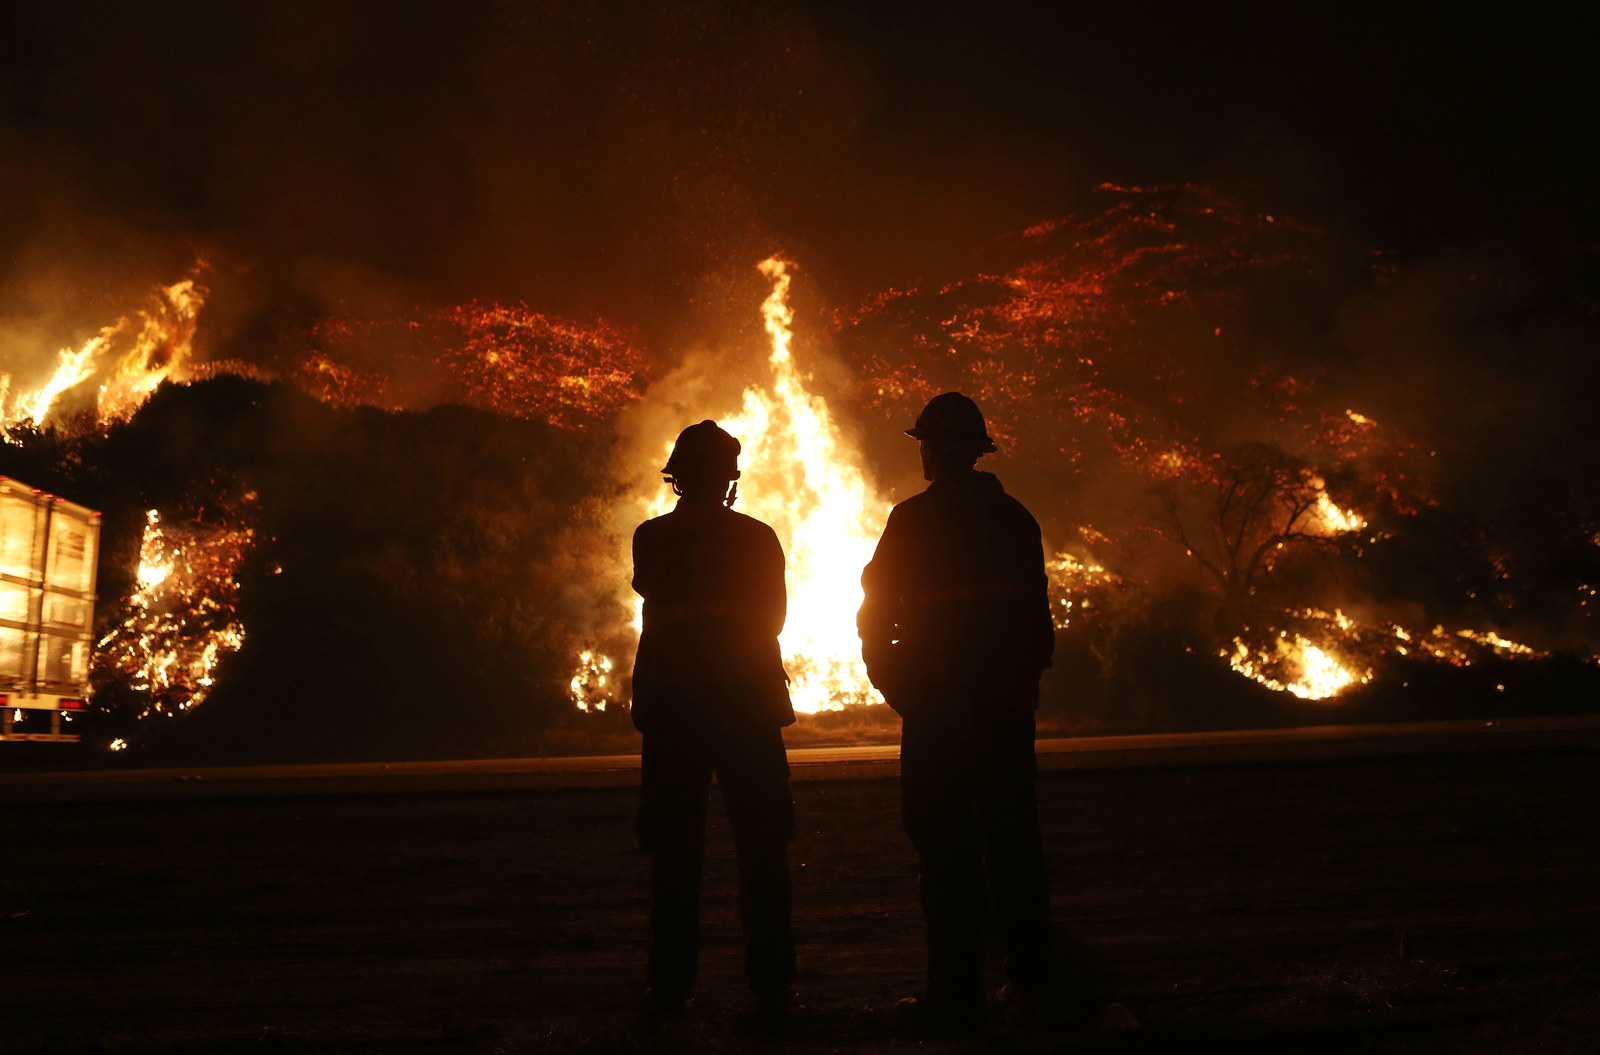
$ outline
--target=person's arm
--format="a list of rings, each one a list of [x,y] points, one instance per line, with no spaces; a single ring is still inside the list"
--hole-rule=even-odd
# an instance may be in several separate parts
[[[655,728],[659,714],[659,689],[661,670],[658,656],[652,660],[652,638],[657,631],[647,625],[641,634],[632,675],[633,698],[630,709],[632,723],[641,733],[648,733]],[[648,603],[654,591],[651,579],[650,550],[647,539],[647,521],[636,528],[632,541],[633,568],[632,587]],[[654,611],[646,611],[647,618],[653,620],[658,616]]]
[[[631,582],[633,590],[642,597],[648,598],[652,591],[651,570],[649,566],[649,547],[641,541],[646,532],[647,522],[639,525],[634,532],[632,543],[633,574]]]
[[[871,681],[888,699],[898,687],[895,643],[902,606],[901,584],[903,580],[905,559],[902,520],[894,509],[890,515],[873,557],[862,573],[863,601],[857,615],[858,634],[862,642],[862,653]]]
[[[763,560],[759,578],[759,611],[763,630],[768,636],[776,637],[780,634],[786,622],[787,606],[786,578],[786,561],[782,546],[775,533],[768,527],[763,547]]]
[[[1033,542],[1031,567],[1036,570],[1032,576],[1029,601],[1031,634],[1034,645],[1037,668],[1040,672],[1052,666],[1055,643],[1055,631],[1049,593],[1049,583],[1045,564],[1041,532],[1036,522],[1033,526]]]

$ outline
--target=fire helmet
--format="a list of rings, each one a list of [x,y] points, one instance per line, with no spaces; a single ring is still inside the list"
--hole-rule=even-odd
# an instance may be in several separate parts
[[[943,446],[956,448],[982,454],[996,451],[997,447],[988,433],[982,412],[973,400],[959,392],[946,392],[934,397],[918,416],[912,429],[905,430],[908,436]]]
[[[703,473],[717,479],[731,481],[740,477],[737,461],[741,448],[740,441],[708,419],[686,428],[679,435],[667,463],[660,471],[669,477]]]

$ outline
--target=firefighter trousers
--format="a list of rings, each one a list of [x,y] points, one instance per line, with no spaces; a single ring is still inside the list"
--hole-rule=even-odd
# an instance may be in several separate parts
[[[641,846],[652,855],[648,984],[665,999],[686,999],[692,990],[698,970],[699,903],[709,790],[714,775],[720,788],[738,859],[740,913],[745,945],[745,977],[752,991],[759,996],[780,994],[794,982],[796,967],[791,922],[792,898],[788,846],[796,831],[786,755],[780,730],[769,723],[744,726],[722,723],[697,724],[693,727],[653,730],[643,737],[641,798],[638,827]]]
[[[1038,992],[1048,984],[1052,970],[1047,869],[1041,843],[1036,796],[1035,722],[1031,709],[991,707],[944,707],[930,713],[914,711],[903,722],[901,761],[902,818],[920,862],[919,891],[925,922],[928,957],[927,997],[931,1002],[971,1008],[983,1004],[983,923],[991,915],[1006,952],[1006,979],[1023,992]]]

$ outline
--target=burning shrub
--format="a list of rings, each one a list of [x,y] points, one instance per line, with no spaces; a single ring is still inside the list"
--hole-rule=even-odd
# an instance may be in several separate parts
[[[219,663],[244,645],[246,631],[237,614],[240,569],[254,542],[254,531],[245,525],[213,526],[164,522],[158,510],[151,509],[141,543],[135,589],[118,624],[96,643],[92,678],[96,710],[140,719],[158,715],[172,716],[202,704],[215,684]]]
[[[1001,445],[1000,472],[1039,515],[1049,538],[1076,540],[1054,566],[1062,644],[1066,663],[1109,680],[1104,701],[1161,696],[1145,675],[1180,658],[1157,659],[1152,649],[1193,657],[1295,698],[1352,700],[1400,662],[1524,662],[1549,644],[1522,645],[1507,633],[1507,620],[1554,641],[1526,616],[1534,581],[1562,583],[1565,626],[1573,622],[1574,596],[1600,575],[1513,582],[1510,553],[1552,552],[1550,546],[1509,544],[1507,532],[1461,538],[1457,571],[1420,551],[1413,569],[1392,567],[1399,553],[1457,536],[1455,527],[1439,536],[1437,464],[1420,443],[1343,402],[1351,380],[1338,374],[1308,307],[1332,303],[1325,235],[1248,210],[1195,186],[1151,189],[1104,187],[1109,204],[1097,214],[1043,223],[1025,232],[1013,267],[932,288],[889,291],[834,317],[837,341],[859,366],[858,405],[897,431],[933,393],[958,388],[979,400]],[[1152,719],[1157,726],[1184,725],[1200,703],[1194,671],[1172,677]],[[1558,550],[1573,569],[1584,563],[1583,548],[1564,535]],[[1388,583],[1413,580],[1428,565],[1441,573],[1397,596]],[[1143,669],[1133,684],[1113,669],[1131,660]],[[1394,280],[1392,263],[1364,278],[1378,285]],[[1491,632],[1517,649],[1479,647]],[[1595,650],[1591,636],[1567,644],[1586,656]],[[1311,619],[1302,613],[1332,610],[1339,618]],[[1117,604],[1090,608],[1099,595]]]

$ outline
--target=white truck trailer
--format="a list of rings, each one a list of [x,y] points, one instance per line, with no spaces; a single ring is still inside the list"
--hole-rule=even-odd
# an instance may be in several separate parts
[[[0,714],[0,740],[77,742],[80,735],[63,732],[63,717],[87,707],[100,522],[100,513],[0,476]],[[49,732],[34,727],[43,725],[41,712],[49,712]]]

